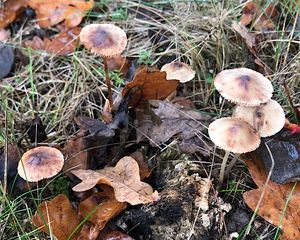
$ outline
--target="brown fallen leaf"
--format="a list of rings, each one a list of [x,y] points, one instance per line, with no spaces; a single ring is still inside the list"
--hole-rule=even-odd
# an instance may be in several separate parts
[[[114,190],[108,186],[104,185],[100,187],[105,191],[93,193],[93,195],[81,202],[78,207],[79,214],[84,218],[88,218],[88,220],[97,226],[100,231],[104,228],[108,221],[112,219],[127,207],[127,202],[121,202],[117,201],[114,195]]]
[[[145,156],[142,152],[138,151],[134,151],[130,156],[138,163],[139,167],[139,171],[141,180],[143,180],[151,175],[151,170],[150,168],[146,162]]]
[[[37,22],[41,27],[46,28],[53,26],[63,21],[67,27],[72,28],[78,26],[82,20],[86,13],[88,11],[92,9],[94,5],[94,0],[87,0],[89,1],[81,0],[71,0],[67,1],[63,0],[55,0],[57,1],[49,0],[27,0],[29,6],[34,9],[37,15]]]
[[[300,239],[300,204],[299,200],[300,196],[300,185],[296,183],[290,183],[281,185],[270,181],[267,186],[257,214],[269,222],[282,228],[283,232],[280,238],[282,240],[289,240]],[[245,161],[252,177],[258,188],[256,189],[245,192],[243,196],[246,203],[253,211],[256,208],[264,187],[267,177],[265,170],[256,155],[252,154],[250,158]]]
[[[81,230],[77,238],[77,240],[96,240],[98,239],[99,231],[100,233],[98,226],[88,221],[86,221],[83,225]]]
[[[71,139],[67,141],[62,151],[63,154],[65,158],[65,162],[63,168],[64,173],[68,176],[72,176],[71,172],[69,171],[73,170],[82,169],[87,169],[91,166],[90,165],[88,161],[88,157],[87,146],[85,138],[81,137]]]
[[[38,209],[35,214],[32,218],[32,223],[41,230],[49,234],[51,232],[58,240],[77,239],[77,235],[80,231],[80,227],[74,235],[73,232],[76,228],[80,222],[79,218],[78,218],[77,214],[68,198],[65,195],[61,194],[49,201],[45,201],[41,203],[38,207]],[[70,237],[71,234],[73,234],[71,238]]]
[[[4,7],[2,8],[0,8],[0,29],[1,29],[5,28],[15,20],[20,13],[24,10],[27,5],[26,0],[8,0],[4,3]]]
[[[233,22],[231,26],[245,41],[248,47],[251,48],[255,47],[255,38],[253,34],[251,34],[245,26],[239,23],[235,22]]]
[[[131,157],[126,156],[119,160],[115,167],[107,167],[103,169],[97,171],[87,170],[78,170],[72,171],[73,174],[83,181],[75,186],[72,190],[79,192],[88,190],[92,188],[98,184],[106,184],[114,188],[115,194],[116,199],[120,202],[127,202],[133,205],[150,203],[158,200],[158,193],[153,191],[152,187],[148,184],[140,181],[139,168],[137,162]]]
[[[79,39],[78,36],[81,30],[81,28],[80,27],[76,27],[60,33],[50,39],[46,38],[43,40],[40,38],[36,36],[32,40],[28,40],[24,42],[24,43],[26,47],[30,47],[35,50],[45,50],[46,52],[64,56],[74,52],[79,43]]]
[[[148,132],[143,133],[151,140],[149,145],[156,146],[165,143],[173,137],[176,136],[179,138],[179,146],[181,150],[185,152],[192,153],[197,151],[201,151],[201,149],[205,143],[201,137],[202,133],[200,132],[206,130],[206,126],[210,118],[201,113],[194,110],[188,110],[176,104],[173,104],[167,101],[158,101],[152,100],[151,103],[152,109],[155,114],[161,121],[160,123],[152,123],[152,127],[147,126]],[[138,127],[143,129],[143,124]],[[209,146],[205,146],[206,149]],[[207,152],[205,155],[209,154]]]
[[[129,60],[124,57],[120,55],[116,55],[107,59],[107,64],[109,72],[110,71],[117,70],[121,72],[123,76],[127,76],[126,75],[129,69],[130,65],[130,64]]]
[[[176,80],[166,80],[166,72],[162,72],[157,69],[153,67],[145,67],[137,68],[134,78],[131,82],[127,83],[122,92],[123,96],[130,94],[130,101],[129,106],[136,106],[145,100],[149,100],[153,99],[158,100],[164,99],[170,95],[177,87],[180,81]]]

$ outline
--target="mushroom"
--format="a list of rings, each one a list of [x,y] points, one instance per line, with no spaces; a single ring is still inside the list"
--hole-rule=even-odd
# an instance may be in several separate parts
[[[222,96],[226,99],[239,105],[250,106],[258,106],[259,104],[267,102],[272,96],[273,88],[271,82],[265,77],[261,74],[253,70],[246,68],[235,68],[237,69],[224,70],[218,74],[215,78],[214,83],[216,88]]]
[[[86,48],[90,50],[93,53],[99,56],[103,57],[103,61],[106,81],[107,86],[108,90],[108,99],[111,106],[113,106],[112,97],[112,88],[110,80],[108,67],[107,63],[107,59],[115,55],[122,53],[126,47],[127,41],[126,33],[119,27],[112,24],[91,24],[82,28],[80,35],[80,40]]]
[[[283,127],[285,123],[285,115],[283,109],[277,101],[271,99],[264,103],[260,104],[260,105],[255,107],[251,107],[237,106],[234,111],[233,116],[242,119],[246,121],[256,129],[261,137],[267,137],[275,134],[280,131]]]
[[[182,83],[188,82],[189,81],[193,79],[195,75],[195,71],[191,69],[191,68],[188,64],[180,62],[173,62],[171,63],[165,64],[161,69],[161,71],[165,71],[166,73],[166,79],[169,80],[178,80]]]
[[[58,149],[51,147],[42,146],[31,149],[24,153],[18,165],[18,172],[21,177],[29,182],[36,182],[43,179],[49,178],[54,176],[62,169],[64,162],[64,158],[62,153]]]
[[[220,176],[220,184],[224,183],[223,182],[226,164],[229,156],[230,152],[237,153],[243,153],[250,152],[256,149],[260,144],[260,137],[258,133],[250,124],[243,120],[233,117],[228,117],[226,118],[221,118],[216,120],[209,125],[208,129],[208,133],[211,140],[219,147],[226,151],[221,165]]]

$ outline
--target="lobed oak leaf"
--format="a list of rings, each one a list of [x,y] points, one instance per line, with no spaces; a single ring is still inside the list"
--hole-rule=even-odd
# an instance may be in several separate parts
[[[130,101],[129,106],[136,106],[140,103],[146,100],[150,100],[152,99],[156,100],[160,100],[164,99],[170,95],[177,87],[180,81],[176,80],[166,80],[166,72],[162,72],[155,68],[147,67],[142,67],[137,69],[133,79],[131,82],[127,83],[122,92],[123,96],[130,94]]]
[[[265,191],[257,214],[269,222],[282,228],[283,232],[280,239],[285,240],[292,240],[300,238],[300,205],[299,201],[300,195],[300,185],[296,183],[281,184],[282,185],[269,181]],[[253,190],[248,191],[243,194],[244,199],[247,205],[253,210],[255,210],[264,188],[267,178],[266,172],[261,163],[256,155],[252,154],[250,158],[245,161],[252,177],[258,188]]]
[[[35,10],[37,15],[37,19],[38,23],[41,27],[46,28],[53,26],[63,21],[67,27],[72,28],[80,24],[87,11],[93,8],[94,4],[94,0],[84,1],[86,0],[68,0],[70,1],[58,0],[54,1],[50,0],[27,0],[29,6]]]
[[[36,36],[34,37],[32,41],[26,41],[25,44],[26,47],[30,47],[35,50],[44,50],[48,52],[49,53],[51,53],[64,56],[74,52],[79,42],[78,36],[82,28],[78,27],[74,27],[76,28],[69,29],[56,35],[56,36],[50,39],[46,38],[43,40]]]
[[[158,200],[158,193],[153,191],[152,187],[148,184],[140,181],[140,179],[138,163],[131,157],[126,156],[119,160],[115,167],[107,167],[101,170],[96,171],[88,170],[78,170],[72,171],[73,174],[83,181],[75,186],[72,190],[79,192],[88,190],[92,188],[98,184],[105,184],[110,186],[114,188],[115,195],[116,199],[120,202],[127,202],[133,205],[150,203]]]
[[[127,207],[127,202],[120,202],[116,200],[113,189],[110,187],[104,185],[100,187],[105,191],[93,193],[93,195],[81,202],[78,207],[79,214],[86,219],[88,216],[88,220],[97,226],[100,231],[104,228],[108,221],[112,219]]]
[[[45,201],[41,203],[38,207],[38,209],[35,214],[32,218],[32,223],[41,230],[49,234],[51,232],[58,240],[77,239],[76,237],[80,230],[79,227],[75,234],[72,233],[76,228],[80,222],[76,212],[72,206],[72,205],[68,198],[65,195],[61,194],[49,201]],[[71,238],[70,237],[71,234],[73,234]]]

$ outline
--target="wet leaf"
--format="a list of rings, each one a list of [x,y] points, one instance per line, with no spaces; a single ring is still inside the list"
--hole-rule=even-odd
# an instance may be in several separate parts
[[[93,193],[93,195],[81,202],[78,207],[79,214],[84,218],[88,218],[88,220],[97,226],[100,231],[104,228],[108,221],[112,219],[127,207],[127,202],[120,202],[115,199],[114,192],[112,188],[105,185],[101,187],[105,191]]]
[[[173,104],[167,101],[151,101],[152,109],[155,114],[161,121],[161,123],[153,123],[152,127],[148,127],[148,132],[145,133],[151,141],[150,140],[150,145],[155,146],[165,143],[173,137],[179,137],[179,147],[186,152],[191,153],[196,151],[200,151],[204,146],[205,142],[201,139],[202,131],[206,130],[206,126],[208,123],[209,117],[199,112],[192,110],[188,110],[176,104]],[[209,148],[209,146],[205,146],[205,148]],[[141,124],[139,127],[143,127]],[[189,148],[186,148],[188,144]]]
[[[65,164],[64,162],[63,170],[68,177],[72,176],[71,171],[70,173],[71,170],[84,169],[88,169],[90,166],[88,160],[88,156],[86,140],[82,137],[78,137],[78,138],[71,139],[67,141],[62,151],[64,155],[65,159]]]
[[[156,99],[157,100],[164,99],[172,93],[178,86],[179,82],[178,80],[166,80],[166,73],[160,71],[155,68],[145,67],[137,68],[133,81],[127,83],[122,92],[123,96],[130,94],[130,106],[135,106],[142,102],[146,100]]]
[[[76,212],[73,208],[71,203],[68,198],[64,195],[60,194],[53,199],[49,201],[44,201],[38,206],[38,210],[32,218],[32,223],[41,230],[49,234],[50,233],[49,229],[51,229],[51,233],[59,240],[76,239],[76,235],[80,232],[80,227],[73,237],[69,238],[72,233],[80,222]]]
[[[121,202],[127,202],[132,205],[149,203],[158,200],[158,193],[153,191],[152,187],[148,184],[140,181],[139,168],[137,162],[131,157],[123,157],[119,161],[115,167],[107,167],[101,170],[96,171],[88,170],[80,170],[72,171],[73,174],[83,181],[77,185],[72,189],[75,191],[84,191],[88,190],[92,188],[98,184],[106,184],[114,188],[115,194],[116,199]]]
[[[99,231],[100,233],[98,226],[88,221],[86,221],[83,225],[78,237],[77,240],[96,240],[98,239]]]
[[[292,240],[300,238],[300,205],[299,201],[300,195],[300,185],[296,183],[292,183],[280,185],[270,181],[267,186],[261,203],[257,214],[262,217],[269,222],[282,228],[283,232],[280,239],[285,240]],[[267,179],[267,176],[265,170],[255,155],[251,155],[251,159],[245,161],[252,177],[258,188],[250,191],[245,192],[243,196],[246,203],[253,211],[257,205],[263,190],[263,187]]]
[[[0,80],[5,77],[11,72],[14,62],[15,59],[13,47],[6,45],[0,43]]]
[[[58,34],[52,38],[44,38],[44,40],[36,36],[31,40],[25,41],[25,45],[26,47],[30,47],[35,50],[44,50],[48,52],[49,53],[51,53],[59,55],[67,55],[74,52],[75,51],[77,46],[78,46],[79,40],[78,36],[81,30],[80,26],[74,28]]]
[[[71,1],[58,0],[54,1],[50,0],[27,0],[29,6],[34,9],[37,15],[37,21],[40,26],[44,28],[48,28],[64,21],[65,25],[70,28],[72,28],[80,24],[87,11],[93,8],[94,4],[93,0],[86,1],[84,0],[69,0]]]

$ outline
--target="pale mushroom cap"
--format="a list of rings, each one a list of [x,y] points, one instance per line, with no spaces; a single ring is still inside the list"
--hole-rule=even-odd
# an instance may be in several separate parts
[[[127,41],[126,33],[119,27],[112,24],[91,24],[82,28],[80,35],[80,40],[87,49],[91,50],[92,53],[102,56],[107,57],[113,56],[122,53],[126,47]]]
[[[58,149],[50,147],[41,146],[31,149],[24,153],[18,165],[18,172],[21,177],[29,182],[36,182],[43,179],[52,177],[59,173],[63,166],[64,162],[64,158],[62,153]]]
[[[237,104],[247,106],[256,106],[260,104],[268,101],[272,96],[273,88],[271,82],[265,77],[261,74],[253,70],[245,68],[235,68],[237,69],[224,70],[218,74],[215,78],[214,83],[216,88],[223,97],[228,100]]]
[[[243,153],[250,152],[254,150],[259,146],[260,142],[260,137],[257,132],[250,124],[245,121],[233,117],[224,118],[218,119],[213,122],[209,125],[208,132],[211,140],[219,147],[227,151],[235,153]]]
[[[191,68],[188,64],[180,62],[173,62],[171,63],[165,64],[161,69],[161,71],[165,71],[166,73],[166,79],[169,80],[178,80],[182,83],[188,82],[189,81],[193,79],[195,75],[195,71],[191,69]]]
[[[283,109],[277,101],[271,99],[266,102],[255,107],[251,107],[237,106],[234,111],[234,117],[236,117],[245,120],[257,130],[261,137],[267,137],[275,134],[280,131],[283,127],[285,123],[285,115]]]

